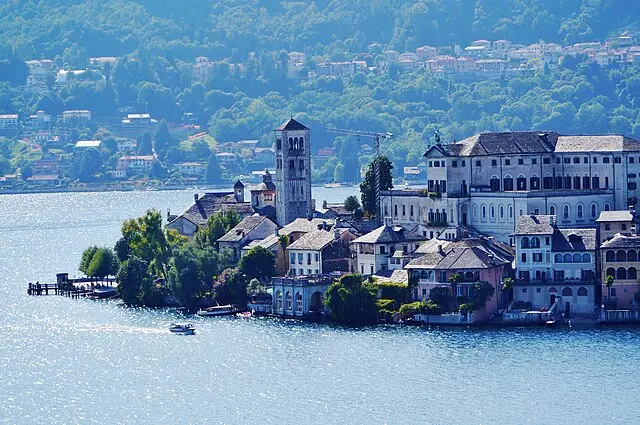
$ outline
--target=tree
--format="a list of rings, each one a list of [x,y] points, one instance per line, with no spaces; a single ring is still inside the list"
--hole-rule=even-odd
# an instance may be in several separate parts
[[[450,276],[448,280],[451,286],[451,290],[453,302],[453,308],[454,312],[457,308],[456,303],[456,296],[457,290],[456,292],[457,283],[461,281],[462,279],[462,275],[458,273],[455,273]]]
[[[237,212],[233,211],[229,211],[225,213],[218,212],[208,218],[206,225],[199,228],[194,237],[194,243],[201,248],[217,246],[217,240],[234,227],[241,221],[241,218]]]
[[[241,307],[241,308],[246,307],[247,293],[247,278],[238,269],[230,268],[223,271],[218,278],[213,288],[214,301],[221,305],[226,304],[232,304]]]
[[[605,285],[607,289],[608,296],[607,297],[607,301],[610,302],[611,300],[611,289],[614,283],[614,276],[610,275],[607,275],[605,279]]]
[[[26,181],[27,180],[31,177],[33,176],[33,170],[31,166],[31,165],[28,164],[21,168],[21,175],[22,179]]]
[[[153,150],[151,137],[148,133],[144,133],[142,136],[138,137],[137,144],[138,149],[137,154],[141,156],[151,155],[153,154]]]
[[[89,277],[103,279],[109,276],[115,276],[119,269],[119,262],[113,250],[109,248],[98,248],[93,255],[86,272]]]
[[[214,275],[217,274],[218,257],[216,252],[196,248],[194,245],[186,245],[173,251],[169,276],[169,288],[171,292],[180,302],[182,306],[192,310],[201,296],[203,294],[212,288]]]
[[[345,166],[340,163],[338,163],[335,168],[333,176],[333,181],[337,183],[339,183],[344,181],[344,176]]]
[[[353,274],[348,275],[343,275],[340,280],[331,284],[326,292],[325,303],[330,309],[332,319],[340,324],[349,325],[364,325],[377,323],[377,292],[374,286],[363,282],[362,276]]]
[[[80,264],[78,269],[87,276],[88,274],[89,267],[94,256],[98,249],[98,246],[91,246],[83,251]]]
[[[170,132],[166,120],[162,119],[158,125],[157,129],[154,136],[153,142],[153,146],[156,152],[163,158],[169,148],[174,146],[175,141]]]
[[[365,175],[365,179],[360,185],[362,205],[365,212],[372,216],[377,216],[378,212],[376,210],[376,166],[379,170],[380,182],[380,191],[388,190],[393,188],[392,172],[393,166],[387,157],[382,155],[375,158],[368,166]]]
[[[222,173],[218,159],[215,153],[211,153],[209,156],[206,170],[205,175],[205,179],[206,183],[211,184],[220,184],[222,181]]]
[[[151,175],[154,179],[161,180],[165,179],[166,178],[168,173],[166,168],[156,159],[155,158],[152,162],[151,167]]]
[[[242,256],[238,264],[239,271],[245,275],[249,279],[257,279],[262,282],[266,281],[270,278],[275,275],[276,271],[275,266],[275,257],[269,250],[261,246],[257,246],[250,249],[246,255]]]
[[[85,182],[92,182],[96,179],[96,175],[101,171],[102,167],[102,158],[100,152],[95,148],[87,148],[82,154],[79,165],[78,172],[78,177],[80,181]]]
[[[131,256],[128,260],[122,262],[116,277],[117,285],[117,291],[126,305],[137,305],[141,304],[142,298],[142,287],[148,287],[152,279],[148,272],[148,263],[135,256]]]
[[[344,202],[344,206],[347,211],[352,212],[361,207],[360,203],[355,195],[351,195],[346,198]]]

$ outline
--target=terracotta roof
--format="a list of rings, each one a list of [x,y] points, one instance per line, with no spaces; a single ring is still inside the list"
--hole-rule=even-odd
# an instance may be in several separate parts
[[[428,241],[419,247],[415,254],[424,254],[409,262],[406,268],[456,269],[485,268],[512,263],[515,254],[512,248],[484,237],[475,237],[456,241],[445,241],[434,239]]]

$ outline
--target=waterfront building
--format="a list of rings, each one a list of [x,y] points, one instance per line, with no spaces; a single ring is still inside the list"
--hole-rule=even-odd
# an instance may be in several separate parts
[[[227,233],[217,240],[218,245],[220,250],[225,249],[229,249],[232,254],[234,261],[240,258],[242,248],[255,240],[261,240],[273,234],[278,229],[277,225],[267,217],[255,214],[245,218]]]
[[[482,133],[456,143],[432,145],[425,154],[427,162],[427,190],[394,190],[381,192],[381,215],[392,218],[394,223],[405,225],[432,238],[459,225],[470,226],[479,232],[507,242],[515,229],[518,217],[532,213],[555,215],[562,227],[594,227],[601,211],[624,210],[637,202],[638,193],[637,180],[640,173],[640,141],[619,135],[595,136],[565,136],[549,132],[507,132],[503,133]]]
[[[493,239],[482,237],[475,237],[452,241],[433,239],[420,246],[414,254],[414,258],[405,266],[410,278],[415,280],[417,284],[413,294],[414,300],[424,300],[434,298],[433,290],[444,292],[452,299],[458,297],[471,298],[473,294],[473,287],[476,283],[487,282],[493,287],[495,292],[493,296],[482,309],[474,312],[474,321],[485,321],[503,305],[505,301],[501,294],[502,290],[502,278],[511,276],[511,266],[514,256],[513,249]],[[459,280],[455,282],[450,282],[450,277],[455,274],[459,276]]]
[[[2,114],[0,117],[0,132],[14,132],[18,130],[18,124],[19,114]]]
[[[372,275],[381,270],[389,270],[391,261],[395,252],[400,251],[406,254],[413,253],[426,238],[399,225],[393,225],[390,219],[386,219],[384,225],[356,239],[352,243],[355,248],[357,259],[357,270],[363,275]]]
[[[324,304],[324,295],[336,277],[329,275],[320,275],[318,276],[298,276],[276,277],[272,278],[271,282],[272,298],[272,313],[284,317],[292,317],[301,318],[319,316],[328,313],[328,309]]]
[[[555,215],[524,215],[519,218],[514,236],[516,251],[516,277],[513,288],[514,300],[532,304],[533,308],[546,307],[550,309],[557,303],[557,311],[568,313],[593,313],[596,302],[596,277],[597,243],[596,228],[559,228]]]
[[[321,229],[307,233],[288,246],[286,250],[289,260],[289,275],[316,275],[337,272],[353,272],[355,268],[355,259],[351,251],[349,243],[357,237],[345,229],[334,228],[333,230],[327,230]]]
[[[275,129],[276,165],[276,205],[277,221],[280,226],[284,226],[298,218],[312,217],[311,182],[310,139],[310,129],[292,118]]]

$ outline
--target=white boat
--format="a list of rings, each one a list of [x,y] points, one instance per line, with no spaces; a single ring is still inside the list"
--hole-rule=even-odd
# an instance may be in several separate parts
[[[195,332],[195,328],[193,324],[171,324],[169,329],[172,333],[176,334],[189,335],[193,335]]]
[[[197,315],[202,316],[219,316],[235,314],[239,310],[229,304],[227,305],[220,305],[207,308],[201,309],[197,311]]]

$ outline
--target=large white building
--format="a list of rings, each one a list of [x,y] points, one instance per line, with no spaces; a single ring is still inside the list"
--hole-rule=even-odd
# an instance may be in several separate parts
[[[507,132],[503,133],[482,133],[456,143],[434,145],[426,152],[428,188],[424,190],[405,191],[401,190],[383,191],[381,198],[381,215],[392,218],[394,223],[406,225],[428,237],[444,237],[460,225],[468,226],[482,233],[509,242],[509,236],[515,229],[518,216],[530,214],[555,214],[561,227],[594,227],[601,211],[624,210],[637,202],[640,167],[640,141],[619,135],[583,136],[565,136],[550,132]]]

